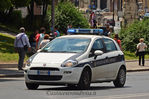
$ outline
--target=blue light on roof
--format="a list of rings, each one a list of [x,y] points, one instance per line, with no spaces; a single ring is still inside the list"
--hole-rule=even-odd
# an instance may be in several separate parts
[[[102,35],[103,33],[103,29],[69,29],[68,28],[67,33],[72,34],[95,34]]]
[[[75,33],[75,29],[68,29],[67,32],[70,33]]]

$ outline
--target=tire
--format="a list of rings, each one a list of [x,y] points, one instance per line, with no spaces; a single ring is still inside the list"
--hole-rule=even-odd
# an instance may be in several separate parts
[[[80,80],[78,84],[78,88],[81,89],[89,89],[90,88],[91,78],[91,74],[89,70],[90,69],[84,69],[80,78]]]
[[[40,86],[38,84],[32,83],[25,83],[27,88],[31,90],[34,90],[38,88]]]
[[[117,87],[124,87],[124,85],[126,81],[126,70],[124,68],[120,68],[119,72],[115,81],[113,81],[113,82],[116,88]]]

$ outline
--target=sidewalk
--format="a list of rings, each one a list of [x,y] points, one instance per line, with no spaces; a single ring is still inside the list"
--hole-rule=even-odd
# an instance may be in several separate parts
[[[0,64],[0,78],[5,77],[23,77],[24,76],[24,72],[22,71],[18,71],[17,68],[17,64]],[[145,63],[146,61],[145,66],[140,66],[138,65],[138,61],[136,60],[132,60],[134,61],[126,61],[126,64],[127,72],[131,72],[144,71],[149,71],[149,60],[146,60]]]

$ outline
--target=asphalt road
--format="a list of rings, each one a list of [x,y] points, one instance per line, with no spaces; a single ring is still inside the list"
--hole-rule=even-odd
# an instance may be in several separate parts
[[[61,86],[41,86],[37,89],[39,90],[27,90],[27,89],[24,83],[24,78],[0,78],[0,99],[149,99],[149,72],[147,71],[145,72],[136,72],[128,73],[127,76],[127,80],[126,84],[124,88],[115,88],[113,84],[114,83],[100,83],[92,84],[90,90],[82,90],[71,89],[67,87]]]

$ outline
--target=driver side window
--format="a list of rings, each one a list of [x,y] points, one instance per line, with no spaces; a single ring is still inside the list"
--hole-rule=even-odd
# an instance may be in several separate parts
[[[91,49],[89,57],[93,57],[94,56],[94,52],[97,50],[99,50],[104,51],[104,47],[102,41],[99,39],[97,39],[94,43]]]

